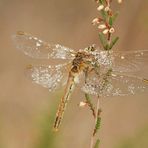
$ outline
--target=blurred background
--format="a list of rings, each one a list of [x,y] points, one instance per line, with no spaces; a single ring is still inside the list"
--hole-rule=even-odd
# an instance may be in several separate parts
[[[91,21],[97,16],[96,5],[92,0],[81,0],[77,1],[71,0],[64,0],[60,1],[52,0],[0,0],[0,84],[0,148],[88,148],[90,141],[91,131],[93,124],[93,120],[90,111],[86,108],[80,109],[77,104],[84,99],[79,93],[73,95],[66,111],[63,123],[59,132],[54,134],[52,131],[52,126],[54,117],[58,103],[63,92],[63,88],[52,95],[48,90],[32,83],[24,76],[24,69],[27,64],[41,62],[30,59],[15,49],[11,37],[16,31],[21,30],[32,34],[46,41],[54,43],[59,43],[77,50],[88,46],[95,43],[99,46],[97,29],[91,25]],[[102,123],[99,135],[101,142],[101,148],[148,148],[148,92],[145,93],[127,97],[101,98],[102,118]],[[117,44],[115,48],[125,50],[148,49],[148,10],[148,0],[125,0],[121,6],[116,4],[113,7],[121,12],[116,22],[116,34],[121,38]],[[146,72],[141,71],[141,73],[147,76]]]

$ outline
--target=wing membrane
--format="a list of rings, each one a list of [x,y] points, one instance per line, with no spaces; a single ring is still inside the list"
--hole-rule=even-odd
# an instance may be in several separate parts
[[[60,64],[62,65],[50,66],[43,65],[41,66],[35,66],[29,65],[26,69],[25,73],[28,78],[32,80],[32,82],[40,85],[44,87],[49,89],[49,91],[52,91],[56,89],[61,86],[65,85],[68,78],[68,73],[67,64]]]
[[[146,63],[148,63],[148,50],[138,50],[134,51],[121,51],[113,52],[111,53],[114,58],[113,63],[113,69],[114,71],[123,72],[136,72],[141,70],[145,70],[147,68],[148,70],[148,67]]]
[[[19,31],[16,35],[13,35],[13,39],[15,44],[17,48],[17,49],[21,50],[24,54],[30,56],[32,58],[43,59],[47,59],[51,58],[56,59],[73,59],[73,57],[75,53],[72,49],[62,46],[58,44],[49,44],[39,39],[38,38],[24,32]]]
[[[87,81],[87,82],[82,89],[85,92],[93,95],[97,95],[105,97],[112,96],[124,96],[132,94],[134,94],[148,90],[148,80],[144,79],[140,77],[131,76],[125,75],[115,74],[113,74],[106,79],[103,78],[105,78],[104,75],[97,77],[97,75],[89,78]]]
[[[116,74],[112,74],[112,75],[109,81],[108,88],[106,92],[104,92],[105,96],[123,96],[137,94],[145,91],[148,90],[148,82],[147,80],[140,77],[124,75]]]

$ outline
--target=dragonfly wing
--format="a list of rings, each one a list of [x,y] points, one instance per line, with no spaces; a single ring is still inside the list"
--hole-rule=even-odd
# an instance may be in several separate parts
[[[38,38],[24,32],[20,31],[16,33],[18,34],[13,35],[12,37],[17,48],[17,49],[21,50],[24,54],[30,56],[31,58],[44,59],[51,59],[49,58],[58,59],[73,59],[75,53],[72,49],[62,46],[58,44],[49,44],[39,39]]]
[[[97,75],[89,78],[87,82],[82,89],[83,91],[92,95],[98,95],[103,97],[114,96],[125,96],[127,95],[139,93],[144,91],[148,89],[148,80],[144,79],[140,77],[131,76],[125,75],[115,74],[113,74],[106,79],[105,79],[104,75],[97,77]]]
[[[96,60],[100,66],[110,67],[112,64],[113,59],[114,59],[112,54],[113,53],[109,51],[99,50],[100,51],[95,51],[91,53],[95,56],[95,58]]]
[[[25,73],[28,78],[32,80],[32,82],[40,85],[44,87],[49,89],[49,91],[52,91],[56,89],[61,86],[65,85],[68,78],[68,71],[67,64],[60,64],[62,65],[50,66],[49,65],[35,66],[29,65],[26,69]]]
[[[145,91],[148,90],[148,80],[145,79],[140,77],[129,75],[125,75],[117,74],[115,73],[114,75],[113,73],[109,79],[109,81],[107,89],[104,93],[103,95],[108,96],[124,96],[137,94]]]
[[[114,58],[113,63],[113,69],[114,71],[123,72],[136,72],[141,70],[145,70],[146,67],[147,69],[147,64],[145,63],[148,63],[148,50],[139,50],[135,51],[119,51],[113,52],[111,53]]]

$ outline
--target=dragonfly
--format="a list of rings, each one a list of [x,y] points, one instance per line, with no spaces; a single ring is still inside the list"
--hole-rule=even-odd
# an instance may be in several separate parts
[[[27,77],[33,82],[42,86],[49,89],[50,93],[65,86],[65,90],[58,107],[56,114],[54,125],[54,129],[57,131],[61,124],[67,104],[70,99],[71,95],[76,87],[76,86],[80,86],[79,89],[86,94],[97,96],[105,97],[118,96],[126,96],[132,94],[132,95],[147,90],[148,86],[148,79],[138,76],[138,72],[145,71],[147,67],[146,65],[148,61],[148,50],[141,50],[127,51],[119,50],[115,51],[111,50],[107,51],[96,47],[93,45],[83,49],[76,50],[57,44],[50,44],[46,42],[41,40],[36,37],[22,31],[18,31],[14,36],[13,34],[13,40],[17,49],[23,52],[23,53],[31,58],[36,59],[45,60],[50,62],[51,60],[59,62],[61,64],[54,64],[54,61],[50,64],[34,65],[28,65],[25,71]]]

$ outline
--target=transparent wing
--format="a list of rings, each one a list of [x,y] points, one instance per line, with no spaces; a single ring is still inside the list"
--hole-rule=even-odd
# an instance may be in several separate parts
[[[116,74],[112,74],[112,76],[110,77],[108,85],[106,91],[102,93],[106,96],[123,96],[137,94],[148,90],[148,80],[145,79],[140,77],[124,75]]]
[[[96,61],[98,62],[100,66],[104,66],[109,67],[111,66],[114,59],[113,54],[112,56],[112,52],[108,51],[107,51],[97,50],[99,51],[95,51],[91,53],[95,56]]]
[[[52,58],[57,59],[73,59],[75,53],[72,49],[62,46],[58,44],[49,44],[39,39],[38,38],[24,32],[20,31],[16,33],[18,34],[13,35],[12,37],[17,48],[17,49],[21,50],[24,54],[30,56],[31,58],[44,59],[48,59]]]
[[[84,85],[82,89],[83,91],[92,95],[97,95],[105,97],[110,96],[124,96],[132,94],[134,94],[142,92],[146,90],[148,90],[148,80],[144,79],[140,77],[130,76],[126,75],[114,74],[113,74],[106,79],[105,79],[104,75],[97,77],[97,75],[92,77],[89,77],[86,84]]]
[[[27,77],[28,78],[32,80],[32,82],[40,85],[44,87],[49,89],[49,91],[52,91],[66,84],[66,82],[68,78],[68,72],[69,74],[67,64],[62,64],[60,65],[52,66],[48,65],[36,66],[29,65],[26,69],[25,73]]]
[[[148,61],[148,50],[137,50],[135,51],[116,51],[111,53],[111,54],[113,58],[113,64],[112,66],[114,71],[123,72],[136,72],[141,70],[145,70],[148,69],[148,65],[147,67]]]

